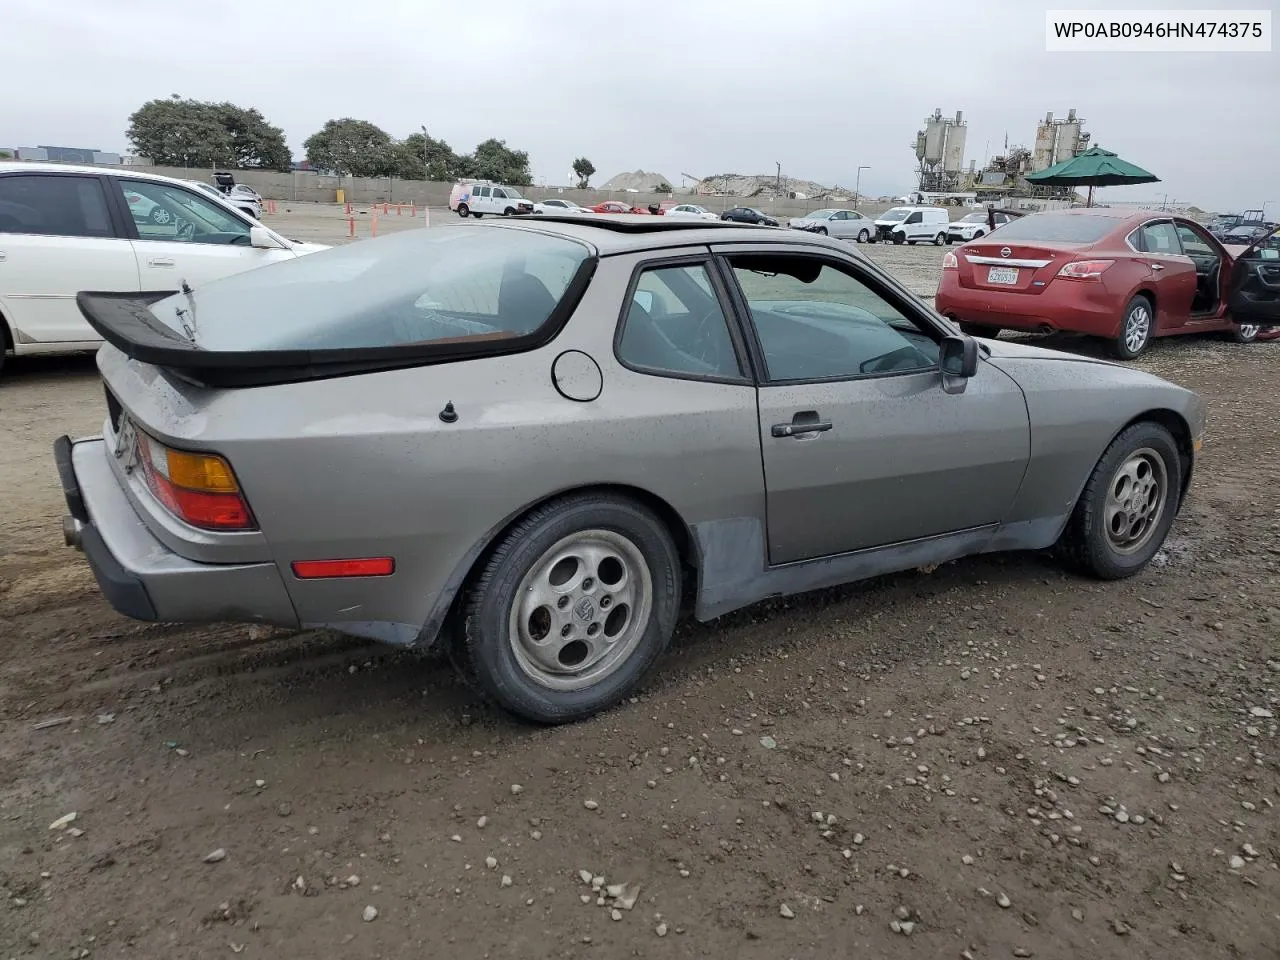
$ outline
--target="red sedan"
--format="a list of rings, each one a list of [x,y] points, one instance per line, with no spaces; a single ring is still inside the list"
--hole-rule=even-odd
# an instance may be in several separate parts
[[[1117,357],[1129,360],[1141,354],[1156,336],[1225,331],[1242,343],[1254,341],[1265,326],[1280,324],[1280,251],[1276,233],[1249,248],[1226,249],[1198,223],[1154,211],[1132,213],[1103,208],[1040,212],[1011,222],[946,254],[935,300],[936,309],[975,335],[993,337],[1002,329],[1036,332],[1069,331],[1107,339]]]
[[[646,214],[650,212],[642,208],[636,207],[623,202],[610,200],[598,204],[590,208],[593,212],[603,214]]]

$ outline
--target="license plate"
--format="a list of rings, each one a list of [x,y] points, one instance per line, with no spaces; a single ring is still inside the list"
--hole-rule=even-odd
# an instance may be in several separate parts
[[[1018,281],[1018,271],[1016,268],[1000,267],[990,267],[988,275],[988,282],[992,284],[1012,285],[1016,285]]]

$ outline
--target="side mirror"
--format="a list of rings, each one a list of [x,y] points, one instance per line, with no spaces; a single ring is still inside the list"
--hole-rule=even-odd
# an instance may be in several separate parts
[[[250,247],[261,249],[287,249],[285,245],[276,238],[265,226],[251,226],[250,233]]]
[[[940,365],[943,375],[968,379],[974,376],[978,368],[979,349],[976,340],[967,336],[948,336],[942,340],[940,348]]]

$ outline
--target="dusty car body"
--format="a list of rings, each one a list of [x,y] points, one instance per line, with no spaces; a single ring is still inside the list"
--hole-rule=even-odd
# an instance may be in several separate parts
[[[69,508],[65,538],[85,551],[106,597],[119,611],[142,620],[263,622],[292,627],[326,627],[409,647],[448,642],[465,675],[502,706],[540,722],[584,717],[626,695],[665,647],[684,598],[703,621],[767,598],[994,551],[1063,545],[1082,567],[1107,578],[1139,571],[1162,542],[1187,487],[1203,429],[1203,406],[1194,394],[1134,369],[1011,343],[981,344],[958,331],[850,245],[805,233],[674,218],[537,216],[460,228],[404,232],[174,295],[80,294],[81,309],[109,343],[98,355],[110,412],[100,438],[58,440],[55,452]]]

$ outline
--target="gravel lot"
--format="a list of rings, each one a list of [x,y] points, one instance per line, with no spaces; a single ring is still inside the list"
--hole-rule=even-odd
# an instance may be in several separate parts
[[[1161,340],[1137,365],[1200,391],[1211,403],[1210,433],[1189,501],[1156,565],[1134,580],[1108,585],[1073,577],[1044,555],[985,557],[761,606],[708,625],[688,624],[641,695],[604,716],[566,729],[529,729],[478,704],[442,663],[322,632],[292,633],[239,626],[199,629],[128,622],[106,607],[83,560],[60,545],[61,497],[49,447],[55,435],[96,433],[105,411],[90,358],[13,362],[0,385],[0,487],[6,491],[0,534],[0,956],[141,958],[275,956],[628,957],[1264,958],[1280,956],[1280,769],[1276,757],[1280,697],[1280,399],[1280,343],[1238,346],[1214,339]],[[942,250],[884,246],[869,249],[920,294],[932,294]],[[334,241],[347,227],[337,208],[285,212],[273,220],[291,237]],[[423,225],[393,211],[379,231]]]

